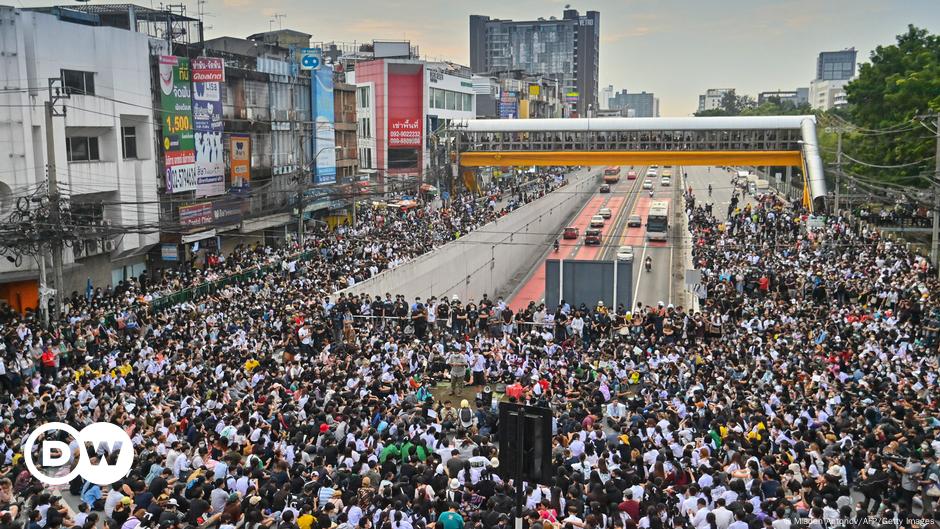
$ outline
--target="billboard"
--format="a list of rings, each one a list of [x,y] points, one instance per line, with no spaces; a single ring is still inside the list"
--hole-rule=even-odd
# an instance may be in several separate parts
[[[195,190],[197,181],[196,174],[192,103],[190,84],[190,67],[188,59],[174,56],[160,56],[158,60],[161,94],[161,101],[164,156],[166,176],[166,189],[168,193],[174,193]]]
[[[206,57],[198,57],[192,60],[192,81],[195,83],[213,82],[218,83],[224,82],[224,62],[222,58]]]
[[[499,117],[503,119],[519,117],[518,102],[517,92],[503,91],[501,95],[498,103]]]
[[[221,93],[223,86],[220,81],[199,81],[199,79],[224,79],[224,66],[221,59],[199,57],[193,60],[192,74],[193,80],[193,117],[194,139],[196,154],[196,197],[215,196],[225,192],[223,150],[223,127]]]
[[[415,73],[388,73],[389,94],[388,101],[388,148],[421,148],[423,135],[423,72],[419,71]]]
[[[315,184],[332,183],[336,181],[336,159],[335,144],[333,84],[333,70],[328,67],[322,67],[314,72],[311,81],[312,88],[311,93],[315,119],[314,136],[314,151],[315,161],[314,180]]]
[[[250,165],[251,161],[250,150],[250,137],[246,135],[230,135],[230,173],[231,187],[234,189],[247,189],[250,185]]]
[[[212,202],[203,202],[201,203],[179,207],[179,214],[180,224],[184,226],[199,226],[211,224],[214,219]]]
[[[373,41],[373,55],[375,59],[384,58],[411,58],[410,41]]]

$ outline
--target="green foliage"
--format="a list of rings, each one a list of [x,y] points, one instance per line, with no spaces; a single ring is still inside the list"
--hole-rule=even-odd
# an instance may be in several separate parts
[[[848,102],[848,120],[862,128],[857,133],[844,136],[844,152],[851,152],[854,158],[876,165],[899,165],[925,159],[924,164],[892,169],[877,169],[859,166],[849,169],[880,177],[883,181],[910,184],[919,180],[918,185],[926,185],[926,181],[909,178],[933,170],[933,161],[926,159],[934,154],[935,139],[927,129],[912,121],[918,115],[940,111],[940,36],[931,34],[910,24],[906,33],[897,36],[897,44],[877,47],[871,54],[871,62],[861,65],[858,78],[845,86]],[[888,134],[874,134],[865,130],[896,130],[900,132]]]

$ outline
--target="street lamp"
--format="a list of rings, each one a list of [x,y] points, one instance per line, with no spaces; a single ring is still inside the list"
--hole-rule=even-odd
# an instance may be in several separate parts
[[[297,199],[298,209],[298,225],[297,229],[298,233],[298,240],[302,252],[304,244],[304,213],[305,215],[304,193],[305,189],[303,179],[302,172],[298,184],[298,195]],[[311,168],[315,168],[316,162],[319,156],[326,151],[330,151],[339,152],[342,147],[338,146],[334,146],[332,147],[325,147],[318,150],[310,164]]]

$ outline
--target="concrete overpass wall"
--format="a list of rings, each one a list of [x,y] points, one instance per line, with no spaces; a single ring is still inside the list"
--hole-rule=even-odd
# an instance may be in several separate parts
[[[580,170],[569,177],[569,184],[558,190],[427,254],[345,290],[343,292],[370,295],[390,293],[404,295],[411,301],[416,295],[422,298],[458,295],[463,302],[472,297],[478,301],[484,292],[490,296],[507,295],[515,285],[509,284],[522,273],[529,270],[542,255],[572,216],[583,207],[596,189],[600,179],[601,169]]]

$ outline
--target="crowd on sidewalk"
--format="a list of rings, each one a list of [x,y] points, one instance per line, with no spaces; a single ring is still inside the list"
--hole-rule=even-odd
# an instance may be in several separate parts
[[[765,196],[719,221],[703,206],[690,210],[694,263],[702,271],[701,312],[658,302],[657,306],[546,306],[537,299],[516,313],[499,297],[410,299],[389,293],[353,297],[333,292],[403,259],[455,237],[499,213],[464,204],[445,216],[421,209],[402,214],[370,211],[359,228],[313,238],[320,257],[291,265],[283,251],[247,249],[218,263],[220,275],[262,262],[288,263],[258,279],[234,284],[158,313],[139,311],[110,325],[78,299],[66,324],[47,331],[28,321],[9,321],[0,330],[0,468],[0,529],[92,528],[104,522],[110,529],[500,528],[512,525],[514,482],[500,472],[498,414],[481,392],[487,386],[505,399],[553,409],[553,481],[526,484],[523,513],[526,528],[737,529],[937,527],[934,516],[940,481],[937,396],[940,283],[928,262],[872,232],[833,219],[811,229],[802,213]],[[35,426],[55,419],[77,426],[103,420],[121,426],[134,441],[136,458],[130,474],[108,488],[77,479],[60,490],[45,488],[25,469],[22,442]],[[135,285],[94,305],[98,312],[166,285]],[[82,498],[77,514],[65,509],[59,496],[67,493]],[[198,281],[196,272],[177,276],[175,288]],[[462,386],[467,381],[482,395],[476,403]]]

